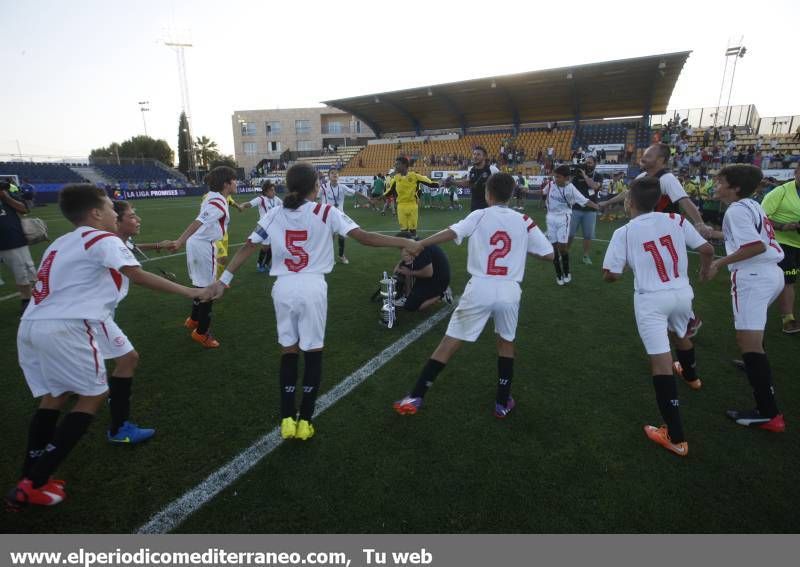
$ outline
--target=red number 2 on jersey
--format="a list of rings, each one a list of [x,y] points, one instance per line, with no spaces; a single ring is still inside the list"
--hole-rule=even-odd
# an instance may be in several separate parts
[[[34,304],[37,305],[48,296],[50,292],[49,281],[50,273],[57,250],[52,250],[44,260],[37,275],[37,281],[32,290],[31,294],[34,300]]]
[[[511,251],[511,237],[504,231],[497,231],[490,237],[490,244],[494,246],[499,243],[501,244],[500,248],[494,249],[489,256],[487,266],[487,275],[504,276],[508,274],[508,268],[504,266],[497,266],[495,262],[499,259],[504,258]]]
[[[308,235],[307,230],[287,230],[285,233],[285,246],[290,253],[299,260],[289,259],[285,259],[284,262],[287,268],[293,272],[298,272],[305,268],[309,262],[309,257],[307,252],[302,247],[294,245],[296,242],[307,241]]]
[[[654,241],[643,242],[644,249],[651,254],[655,263],[660,278],[662,282],[668,282],[670,278],[663,260]],[[666,248],[673,262],[673,272],[674,278],[679,278],[679,258],[670,235],[666,235],[659,238],[659,243]]]

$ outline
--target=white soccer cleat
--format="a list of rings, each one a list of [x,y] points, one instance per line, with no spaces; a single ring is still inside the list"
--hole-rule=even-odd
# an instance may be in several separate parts
[[[564,281],[563,277],[557,277],[556,279],[557,285],[562,286],[564,285]]]
[[[571,274],[568,274],[564,276],[563,279],[564,284],[567,284],[571,282]]]

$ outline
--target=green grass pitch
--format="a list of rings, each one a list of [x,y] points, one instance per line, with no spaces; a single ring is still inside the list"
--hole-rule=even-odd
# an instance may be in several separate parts
[[[698,393],[678,384],[690,455],[683,460],[648,442],[641,429],[644,423],[660,423],[645,354],[633,324],[631,273],[612,286],[603,282],[599,273],[606,242],[594,242],[592,267],[580,263],[580,241],[572,249],[573,283],[558,288],[551,264],[529,259],[523,288],[513,391],[519,406],[504,422],[492,417],[497,358],[490,326],[475,345],[465,345],[438,379],[418,416],[399,417],[390,403],[407,392],[447,326],[445,319],[316,420],[317,436],[308,443],[285,443],[179,527],[180,532],[280,533],[571,532],[796,532],[800,523],[800,494],[795,481],[800,460],[800,441],[795,426],[800,394],[797,366],[800,338],[783,335],[773,308],[765,340],[788,430],[781,435],[741,428],[724,418],[724,409],[752,406],[747,379],[729,363],[737,356],[727,277],[695,287],[695,310],[706,321],[696,340],[699,372],[705,386]],[[255,271],[254,260],[241,268],[232,288],[214,307],[213,329],[223,348],[204,352],[181,327],[190,303],[177,297],[134,288],[117,311],[117,320],[142,356],[133,389],[132,420],[158,429],[154,439],[139,447],[110,446],[104,439],[109,414],[103,412],[57,475],[67,480],[68,500],[54,508],[0,514],[0,531],[58,533],[131,532],[278,424],[278,348],[270,291],[272,279]],[[396,250],[366,248],[348,240],[349,265],[337,265],[329,277],[329,312],[322,389],[326,391],[426,318],[425,314],[401,313],[399,326],[389,331],[378,323],[378,305],[368,301],[382,272],[396,263]],[[6,490],[17,480],[31,412],[36,408],[17,363],[15,341],[19,304],[13,299],[0,302],[0,354],[2,358],[0,479]],[[177,237],[198,211],[195,199],[135,202],[143,221],[141,242]],[[395,220],[349,204],[348,211],[366,230],[394,230]],[[447,244],[456,294],[466,283],[466,246]],[[466,212],[422,210],[421,230],[440,229],[464,216]],[[232,212],[231,243],[243,242],[256,222],[255,211]],[[71,228],[52,205],[36,212],[48,221],[53,239]],[[163,267],[187,281],[183,255],[144,264],[151,272]],[[617,223],[598,223],[598,238],[608,240]],[[0,297],[14,292],[6,268]],[[527,210],[543,225],[543,211],[531,202]],[[33,247],[37,264],[45,245]]]

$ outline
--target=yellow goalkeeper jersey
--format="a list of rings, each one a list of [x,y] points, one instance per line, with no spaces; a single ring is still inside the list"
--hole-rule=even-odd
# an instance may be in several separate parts
[[[405,176],[396,173],[389,184],[387,190],[383,195],[387,195],[393,191],[397,194],[397,204],[411,204],[417,202],[417,191],[419,182],[430,185],[435,183],[427,177],[410,170]]]

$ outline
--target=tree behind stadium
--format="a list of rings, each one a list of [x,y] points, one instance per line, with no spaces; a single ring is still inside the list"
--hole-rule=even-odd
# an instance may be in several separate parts
[[[119,144],[115,142],[106,147],[94,149],[90,152],[90,158],[142,158],[155,159],[171,167],[174,162],[174,153],[165,140],[155,139],[148,136],[135,136]]]

